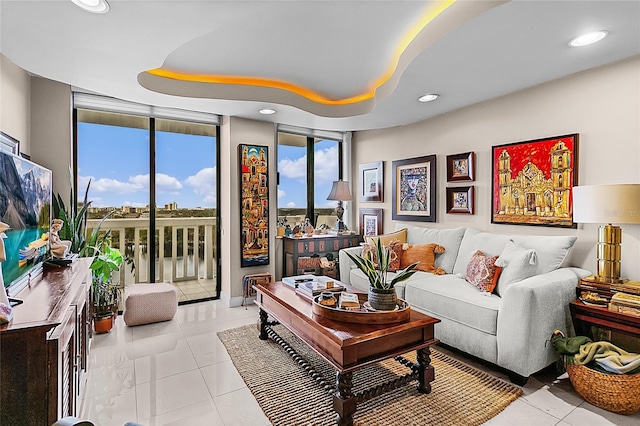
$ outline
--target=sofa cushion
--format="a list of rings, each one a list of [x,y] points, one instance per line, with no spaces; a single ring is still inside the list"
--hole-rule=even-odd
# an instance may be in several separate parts
[[[389,250],[389,260],[388,271],[394,272],[401,268],[401,258],[403,251],[403,244],[395,240],[384,246],[384,248]],[[376,267],[378,263],[376,247],[375,244],[364,243],[363,248],[361,256],[363,257],[367,256],[370,252],[372,261]]]
[[[494,265],[499,256],[486,256],[482,251],[477,250],[467,266],[465,277],[466,280],[481,291],[491,293],[495,288],[502,269],[502,267]]]
[[[401,243],[407,243],[407,228],[402,229],[398,229],[394,232],[389,234],[385,234],[377,236],[365,236],[365,243],[369,244],[374,245],[379,238],[383,245],[387,245],[393,241],[398,241]]]
[[[567,256],[569,251],[576,241],[576,236],[557,236],[507,235],[483,232],[471,228],[467,228],[462,239],[453,272],[457,274],[464,274],[471,257],[475,254],[476,250],[480,250],[489,256],[500,255],[509,240],[513,240],[517,244],[525,248],[535,250],[537,256],[536,275],[552,271],[560,267]]]
[[[399,227],[407,228],[407,243],[412,244],[425,244],[434,243],[442,246],[446,249],[444,253],[436,255],[435,266],[443,269],[447,274],[452,273],[462,238],[465,232],[465,228],[461,227],[453,229],[433,229],[410,225],[406,226],[396,223],[397,230]]]
[[[438,318],[443,317],[496,336],[497,324],[497,319],[500,302],[500,298],[494,294],[479,291],[464,279],[451,274],[445,275],[428,275],[410,279],[405,286],[405,299],[410,305],[430,311]]]
[[[419,262],[415,269],[421,271],[441,275],[445,274],[445,271],[441,268],[435,267],[435,260],[436,254],[440,254],[445,252],[445,248],[437,244],[430,243],[432,244],[418,244],[414,245],[408,244],[403,245],[400,262],[400,268],[406,268],[415,262]]]
[[[496,265],[503,268],[497,283],[496,292],[498,295],[503,296],[508,286],[514,283],[530,277],[536,274],[537,257],[535,249],[527,249],[510,240],[507,243],[503,251],[497,260]]]

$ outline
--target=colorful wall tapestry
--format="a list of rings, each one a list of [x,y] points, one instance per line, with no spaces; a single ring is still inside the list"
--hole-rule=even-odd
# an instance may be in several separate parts
[[[269,210],[268,147],[263,146],[239,144],[239,150],[241,193],[241,267],[248,267],[269,264]]]

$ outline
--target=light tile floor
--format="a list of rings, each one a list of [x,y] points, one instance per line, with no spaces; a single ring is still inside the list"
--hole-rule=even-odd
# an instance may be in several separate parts
[[[220,300],[180,306],[173,321],[128,328],[119,317],[114,328],[109,334],[93,336],[91,347],[88,379],[80,409],[80,416],[100,426],[122,426],[128,421],[137,421],[146,426],[171,425],[181,426],[212,425],[237,426],[245,425],[257,426],[270,424],[234,367],[227,353],[216,334],[220,330],[256,323],[258,315],[256,306],[229,308]],[[630,416],[618,415],[595,407],[584,401],[576,394],[568,380],[557,381],[554,372],[546,370],[530,378],[524,389],[524,395],[486,424],[491,425],[538,425],[579,426],[604,425],[640,425],[640,412]],[[451,355],[506,380],[504,374],[460,355],[440,348]]]

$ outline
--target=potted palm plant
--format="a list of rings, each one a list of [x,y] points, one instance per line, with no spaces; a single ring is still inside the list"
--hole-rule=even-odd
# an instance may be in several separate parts
[[[397,305],[397,297],[395,289],[395,284],[407,280],[416,272],[415,268],[419,262],[413,263],[404,269],[399,271],[390,279],[389,275],[390,251],[389,247],[384,247],[379,238],[375,240],[375,252],[368,251],[364,256],[359,256],[346,252],[349,257],[356,265],[360,270],[364,272],[369,281],[369,285],[368,300],[371,307],[377,310],[394,310]]]
[[[112,273],[119,271],[124,259],[122,253],[105,242],[100,248],[91,265],[92,275],[92,282],[90,292],[90,297],[92,306],[93,314],[94,329],[96,333],[104,333],[110,331],[117,316],[120,297],[122,292],[123,286],[113,282]]]

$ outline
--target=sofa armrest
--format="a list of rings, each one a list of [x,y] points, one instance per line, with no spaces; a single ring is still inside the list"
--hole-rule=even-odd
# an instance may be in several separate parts
[[[361,255],[363,250],[362,246],[354,246],[356,247],[345,248],[340,250],[338,259],[339,263],[340,281],[350,286],[350,270],[357,268],[356,264],[349,257],[345,252],[349,251],[348,252],[353,255]]]
[[[591,275],[589,271],[580,268],[566,267],[531,277],[511,285],[507,290],[501,300],[497,323],[498,364],[514,372],[526,377],[553,363],[557,358],[552,345],[547,342],[556,328],[568,333],[573,329],[569,308],[569,303],[576,298],[575,290],[580,278]]]

